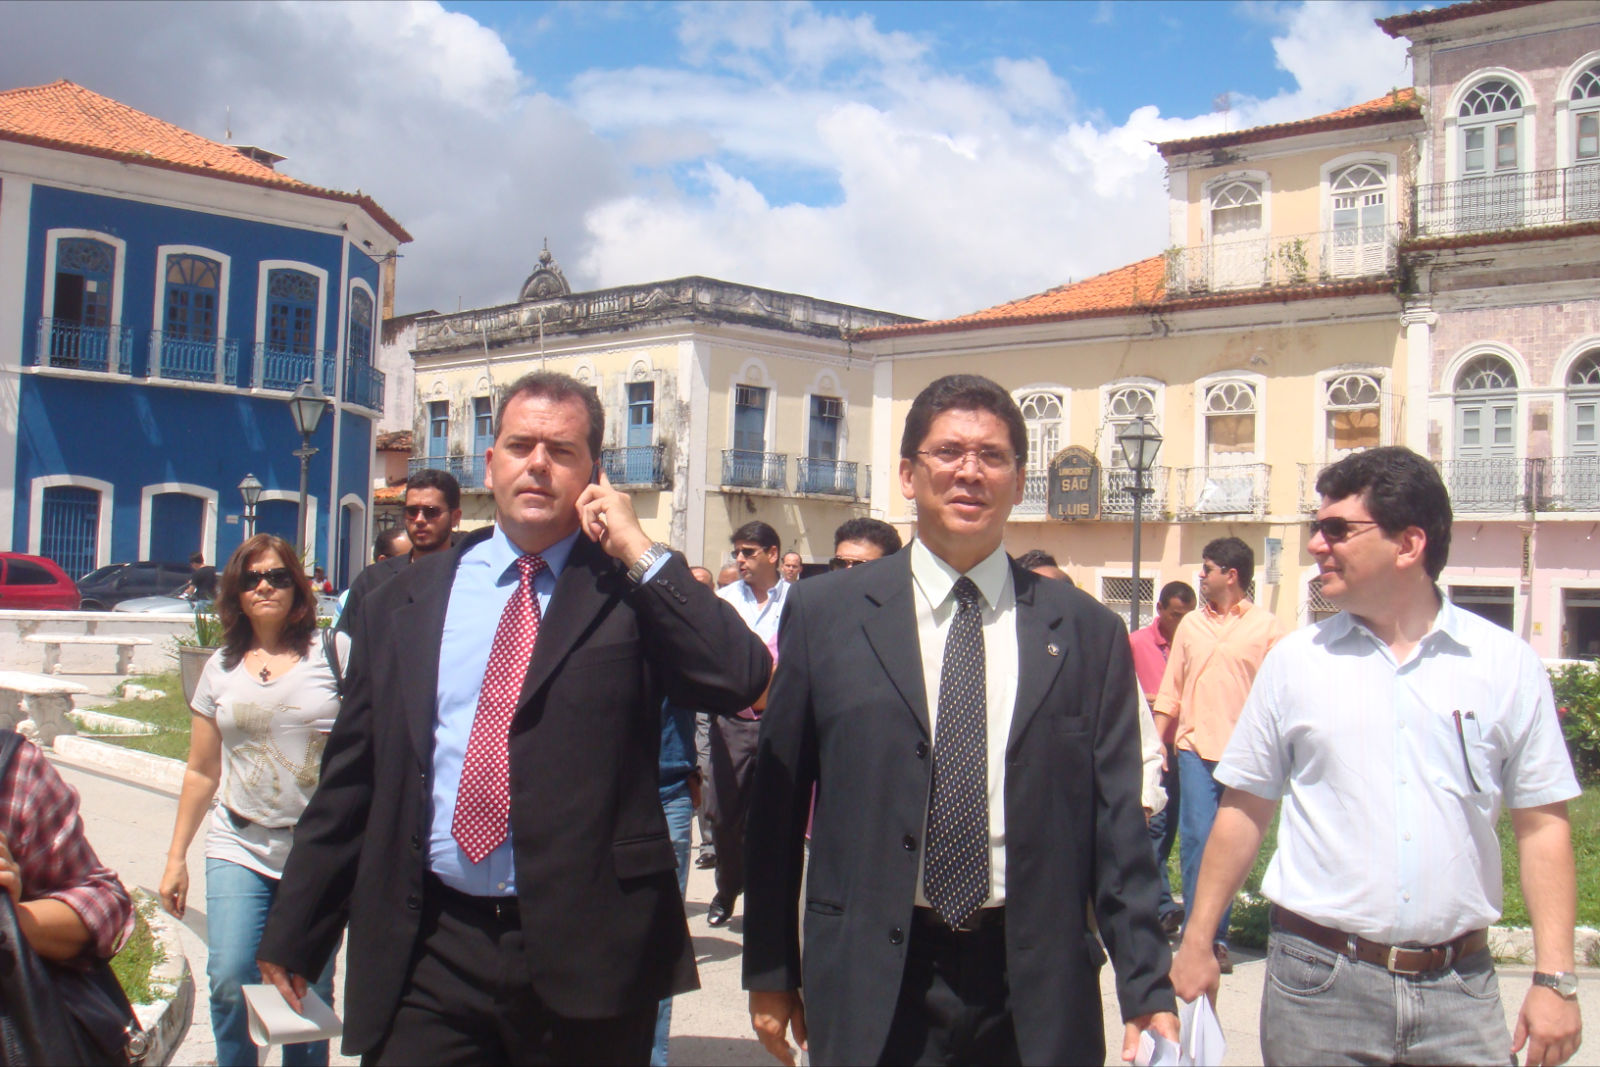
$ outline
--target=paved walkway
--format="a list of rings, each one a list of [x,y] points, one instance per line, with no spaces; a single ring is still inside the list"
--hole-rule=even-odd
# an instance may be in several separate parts
[[[743,926],[742,909],[728,926],[714,931],[705,924],[706,907],[714,888],[710,871],[691,870],[688,909],[703,989],[675,1001],[671,1058],[677,1063],[719,1065],[762,1065],[772,1062],[750,1034],[745,997],[739,986],[739,961]],[[173,795],[57,762],[65,778],[80,791],[87,833],[105,862],[120,872],[126,884],[155,891],[163,869],[176,806]],[[197,1008],[189,1035],[173,1062],[183,1066],[215,1063],[204,992],[206,962],[203,846],[198,837],[190,856],[192,906],[179,932],[197,980]],[[1229,1045],[1227,1064],[1260,1064],[1256,1017],[1265,967],[1258,955],[1236,952],[1236,972],[1225,980],[1218,1007]],[[1109,1063],[1116,1063],[1121,1036],[1109,967],[1102,978]],[[1530,968],[1510,966],[1501,968],[1501,981],[1510,1020],[1528,987]],[[1600,1027],[1600,973],[1588,971],[1581,991],[1590,1030]],[[1593,1037],[1572,1063],[1600,1067],[1600,1038]],[[342,1002],[342,959],[336,1000]],[[334,1063],[349,1064],[356,1060],[335,1056]]]

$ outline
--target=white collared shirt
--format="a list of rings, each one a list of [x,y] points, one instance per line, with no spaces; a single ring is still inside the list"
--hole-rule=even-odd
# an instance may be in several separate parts
[[[965,573],[981,593],[982,628],[985,650],[985,688],[987,719],[987,783],[989,810],[991,893],[983,906],[999,906],[1005,902],[1005,823],[1004,778],[1005,754],[1016,700],[1019,659],[1015,598],[1009,559],[1002,546]],[[956,607],[954,585],[963,575],[933,553],[918,539],[910,545],[916,625],[927,697],[930,737],[937,739],[938,698],[945,646]],[[927,906],[920,859],[914,900],[917,906]]]
[[[1215,775],[1217,781],[1268,799],[1283,798],[1278,843],[1261,888],[1273,902],[1335,929],[1388,944],[1437,944],[1496,922],[1502,911],[1502,868],[1496,828],[1500,807],[1527,808],[1569,799],[1579,792],[1557,718],[1547,673],[1534,651],[1513,634],[1444,600],[1432,628],[1402,665],[1364,623],[1347,612],[1286,637],[1267,655]]]
[[[771,648],[775,642],[786,596],[791,584],[780,576],[775,585],[768,593],[766,603],[759,603],[746,581],[742,579],[725,586],[716,592],[719,597],[733,606],[750,630],[759,637]]]

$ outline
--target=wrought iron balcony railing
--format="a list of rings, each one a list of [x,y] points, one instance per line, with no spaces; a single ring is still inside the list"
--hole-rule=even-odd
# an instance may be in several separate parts
[[[303,381],[312,380],[325,390],[331,385],[331,360],[326,352],[319,350],[302,350],[260,342],[255,345],[253,375],[255,387],[292,392]],[[318,378],[318,362],[322,364],[327,376]]]
[[[1222,466],[1180,468],[1181,496],[1178,512],[1180,518],[1240,517],[1263,518],[1267,513],[1271,466],[1263,463],[1253,463]]]
[[[415,474],[425,468],[444,471],[455,477],[463,490],[484,490],[484,474],[485,462],[482,454],[472,455],[455,454],[447,456],[413,456],[408,461],[408,474]]]
[[[603,449],[602,462],[607,477],[614,485],[623,486],[664,488],[670,484],[665,444],[646,446],[628,446]]]
[[[385,375],[365,360],[353,360],[347,361],[344,386],[344,398],[346,402],[356,404],[380,413],[384,410]]]
[[[151,330],[150,335],[149,358],[149,377],[162,379],[238,385],[238,341],[234,338],[195,339],[170,335],[159,330]]]
[[[1600,163],[1572,167],[1495,175],[1416,186],[1413,191],[1416,235],[1420,237],[1450,236],[1550,226],[1573,222],[1600,220]]]
[[[1133,513],[1132,495],[1126,490],[1133,485],[1133,473],[1126,468],[1103,467],[1101,473],[1100,493],[1101,501],[1101,521],[1131,521]],[[1157,466],[1146,474],[1145,484],[1152,492],[1145,497],[1141,514],[1144,520],[1160,520],[1168,514],[1168,488],[1171,472],[1170,468]],[[1024,476],[1024,499],[1012,512],[1018,516],[1035,516],[1048,514],[1048,473],[1030,470]]]
[[[831,460],[808,457],[797,458],[797,491],[803,493],[857,498],[857,463],[852,461]]]
[[[1529,511],[1531,502],[1537,499],[1534,462],[1513,457],[1493,457],[1440,461],[1436,463],[1450,495],[1452,509],[1458,513],[1511,513]]]
[[[1169,249],[1166,255],[1166,292],[1169,299],[1214,291],[1319,284],[1339,280],[1390,275],[1396,268],[1397,224],[1331,230],[1291,236],[1232,239]]]
[[[787,454],[731,449],[724,449],[723,453],[722,486],[782,491],[786,489]]]
[[[1536,477],[1537,496],[1540,511],[1600,511],[1600,455],[1563,456],[1529,462],[1540,465]]]
[[[43,318],[39,320],[36,356],[37,365],[61,368],[127,374],[131,374],[132,333],[118,325],[94,326],[63,319]]]
[[[1298,499],[1300,512],[1305,515],[1314,516],[1321,506],[1321,498],[1315,487],[1317,479],[1330,464],[1326,463],[1303,464],[1299,465],[1299,488]]]

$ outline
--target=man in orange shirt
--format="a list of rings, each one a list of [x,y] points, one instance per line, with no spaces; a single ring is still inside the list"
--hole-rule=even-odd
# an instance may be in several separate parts
[[[1176,744],[1182,805],[1179,814],[1180,859],[1185,905],[1194,900],[1202,855],[1224,788],[1213,779],[1213,771],[1229,741],[1262,660],[1275,643],[1288,632],[1272,613],[1246,598],[1253,577],[1254,557],[1250,547],[1234,536],[1211,541],[1203,550],[1199,586],[1201,609],[1185,616],[1177,629],[1153,713],[1162,736],[1169,736],[1171,721],[1176,719]],[[1223,974],[1232,970],[1226,942],[1229,914],[1224,912],[1213,947]]]

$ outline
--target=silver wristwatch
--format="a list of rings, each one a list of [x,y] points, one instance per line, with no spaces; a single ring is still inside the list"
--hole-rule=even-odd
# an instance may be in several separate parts
[[[641,584],[645,575],[656,562],[670,554],[672,550],[669,546],[656,541],[634,563],[626,573],[628,580],[635,585]]]
[[[1540,986],[1544,986],[1552,989],[1565,999],[1570,1000],[1576,1000],[1578,988],[1578,977],[1573,972],[1564,972],[1546,973],[1535,972],[1532,976],[1532,984]]]

